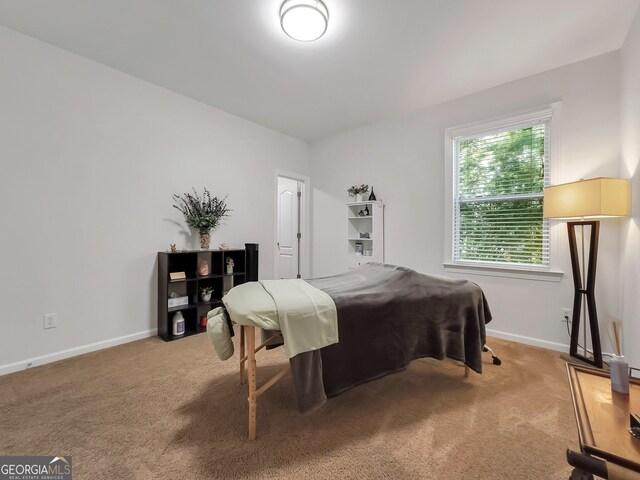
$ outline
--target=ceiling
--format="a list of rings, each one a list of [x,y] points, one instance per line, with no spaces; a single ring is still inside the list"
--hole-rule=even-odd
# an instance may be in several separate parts
[[[0,4],[0,24],[110,66],[228,112],[304,140],[312,141],[381,119],[408,112],[620,48],[639,5],[639,0],[325,0],[330,14],[328,33],[312,44],[293,41],[280,30],[278,13],[281,0],[3,0]]]

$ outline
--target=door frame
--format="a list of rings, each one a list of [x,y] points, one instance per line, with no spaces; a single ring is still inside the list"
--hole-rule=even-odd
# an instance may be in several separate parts
[[[275,170],[274,175],[274,215],[273,268],[273,277],[277,279],[279,274],[278,267],[278,250],[277,246],[278,240],[278,179],[281,177],[288,179],[297,181],[303,184],[301,199],[300,214],[301,220],[300,231],[301,235],[300,250],[300,273],[302,278],[309,278],[310,274],[310,203],[311,182],[309,176],[281,170]]]

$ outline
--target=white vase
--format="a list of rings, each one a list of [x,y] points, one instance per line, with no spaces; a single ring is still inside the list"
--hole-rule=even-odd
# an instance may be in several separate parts
[[[613,391],[623,394],[629,394],[629,365],[624,356],[613,354],[610,363],[610,376],[612,388]]]

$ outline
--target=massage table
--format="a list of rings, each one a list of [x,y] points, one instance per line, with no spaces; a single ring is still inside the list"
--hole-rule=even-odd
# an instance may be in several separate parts
[[[234,354],[231,339],[234,323],[239,325],[239,372],[241,384],[248,383],[248,435],[253,441],[257,434],[257,399],[291,370],[299,408],[305,414],[321,407],[326,400],[360,384],[404,369],[414,359],[429,357],[441,360],[447,358],[462,362],[465,366],[465,377],[472,370],[482,373],[482,352],[486,350],[485,324],[492,320],[488,305],[480,287],[472,282],[422,274],[408,268],[376,263],[369,263],[343,274],[307,280],[271,280],[242,284],[230,290],[222,300],[224,306],[209,313],[208,334],[221,359],[228,359]],[[265,348],[283,343],[290,364],[258,387],[256,354]],[[258,329],[263,331],[258,345]],[[495,364],[500,363],[492,352]]]

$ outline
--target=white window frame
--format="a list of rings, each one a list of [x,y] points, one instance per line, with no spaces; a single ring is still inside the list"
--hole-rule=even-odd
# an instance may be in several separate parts
[[[484,121],[466,124],[446,129],[444,137],[445,147],[445,159],[444,244],[445,248],[443,264],[447,272],[462,274],[467,273],[485,275],[548,281],[559,281],[564,273],[558,269],[557,251],[558,239],[558,228],[549,228],[549,266],[540,266],[509,265],[496,262],[467,262],[454,259],[454,249],[455,227],[454,223],[455,195],[455,139],[507,129],[538,120],[549,120],[549,180],[552,185],[559,176],[559,161],[562,149],[560,128],[562,106],[560,101],[546,106]]]

